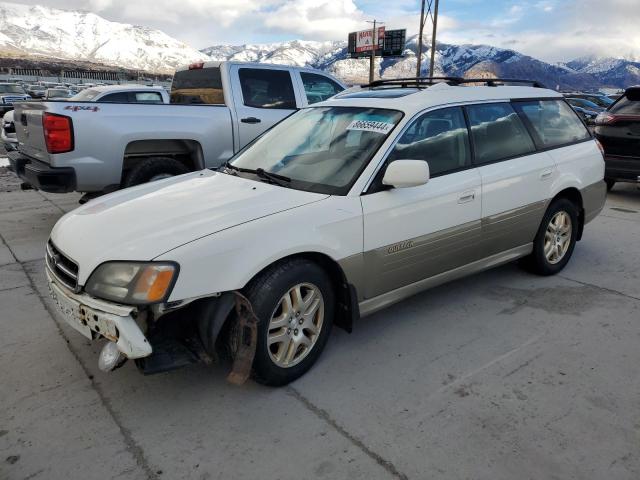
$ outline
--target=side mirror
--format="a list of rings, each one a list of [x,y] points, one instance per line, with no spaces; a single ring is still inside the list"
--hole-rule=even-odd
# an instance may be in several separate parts
[[[423,185],[427,183],[430,177],[429,167],[427,162],[423,160],[415,160],[403,159],[391,162],[387,167],[383,178],[382,183],[397,188],[413,187]]]

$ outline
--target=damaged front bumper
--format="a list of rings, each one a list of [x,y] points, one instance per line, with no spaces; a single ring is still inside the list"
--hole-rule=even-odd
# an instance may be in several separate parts
[[[83,293],[75,293],[56,281],[47,266],[46,272],[50,294],[62,316],[68,324],[88,339],[95,339],[102,336],[115,343],[122,354],[130,359],[137,359],[149,356],[152,352],[152,346],[133,317],[138,313],[134,307],[120,305],[100,300]]]
[[[256,319],[249,301],[238,292],[226,292],[217,296],[184,301],[170,309],[165,305],[153,309],[140,311],[135,307],[117,304],[101,300],[84,293],[75,293],[58,281],[46,265],[45,269],[50,293],[61,315],[69,325],[88,339],[93,340],[103,337],[115,344],[119,352],[126,358],[135,360],[136,365],[143,374],[154,374],[200,362],[211,363],[215,357],[215,344],[225,322],[233,312],[238,325],[238,349],[235,353],[232,368],[227,380],[235,384],[242,384],[248,378],[255,353],[256,339]]]

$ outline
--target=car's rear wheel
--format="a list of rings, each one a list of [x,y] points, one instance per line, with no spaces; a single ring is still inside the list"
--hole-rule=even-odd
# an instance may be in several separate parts
[[[167,157],[150,157],[137,162],[126,174],[123,183],[123,187],[128,187],[145,183],[155,181],[190,172],[185,164],[175,159]]]
[[[256,381],[264,384],[276,386],[286,384],[298,378],[310,369],[320,355],[328,339],[332,326],[335,308],[335,296],[333,287],[328,276],[320,266],[304,259],[291,259],[283,262],[264,272],[250,284],[246,292],[258,320],[258,331],[256,353],[253,365],[253,376]]]
[[[534,241],[534,248],[532,254],[525,259],[525,265],[533,272],[542,275],[552,275],[557,273],[565,267],[573,252],[577,238],[579,224],[578,209],[574,203],[564,197],[554,201],[549,207],[542,221]]]
[[[616,182],[615,180],[607,178],[605,178],[605,182],[607,187],[607,191],[611,191],[614,186]]]

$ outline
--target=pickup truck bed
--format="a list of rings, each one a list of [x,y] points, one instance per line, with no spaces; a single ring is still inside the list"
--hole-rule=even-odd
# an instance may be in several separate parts
[[[117,103],[73,100],[37,102],[23,102],[16,104],[14,119],[19,149],[8,156],[16,173],[33,187],[52,192],[80,191],[97,195],[140,183],[199,169],[218,167],[253,139],[297,109],[327,98],[345,88],[339,82],[322,72],[294,67],[236,62],[208,62],[177,69],[171,89],[171,104]]]

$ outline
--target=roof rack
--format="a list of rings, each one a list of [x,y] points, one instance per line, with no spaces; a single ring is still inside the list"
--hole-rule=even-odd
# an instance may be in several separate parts
[[[467,78],[443,76],[437,77],[418,77],[398,78],[382,80],[376,80],[367,84],[360,85],[363,88],[369,88],[391,86],[422,88],[430,86],[439,83],[445,83],[449,85],[456,86],[472,83],[479,83],[493,87],[510,83],[527,84],[537,88],[547,88],[541,83],[534,80],[530,80],[506,78]]]

